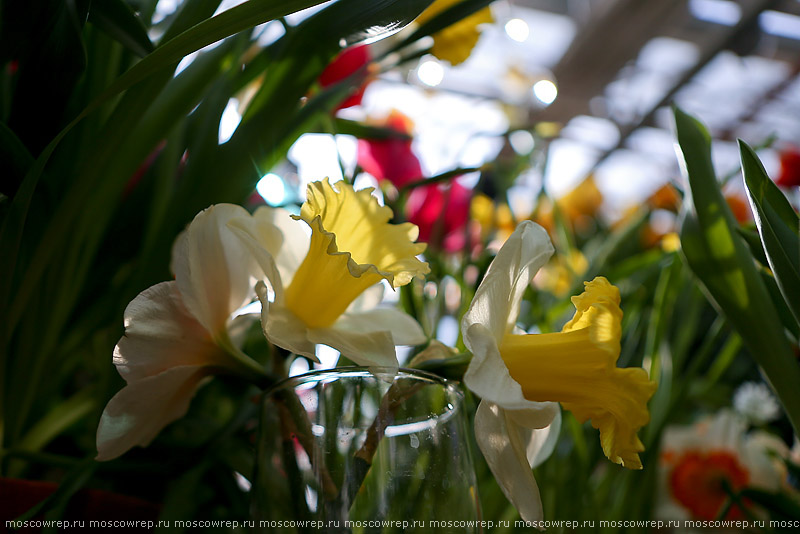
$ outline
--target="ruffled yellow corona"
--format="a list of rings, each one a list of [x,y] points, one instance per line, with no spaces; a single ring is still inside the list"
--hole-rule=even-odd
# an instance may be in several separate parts
[[[571,298],[577,312],[559,333],[528,335],[505,335],[500,346],[500,353],[512,377],[521,385],[525,398],[532,401],[558,401],[581,422],[591,419],[592,427],[599,429],[603,451],[610,460],[631,469],[641,469],[642,465],[638,455],[645,448],[635,433],[650,420],[646,403],[655,391],[656,385],[642,368],[616,368],[616,362],[620,352],[621,324],[622,314],[618,289],[601,276],[585,283],[585,293]]]
[[[372,188],[355,191],[353,187],[343,182],[336,183],[334,187],[327,179],[321,182],[312,182],[308,187],[308,197],[296,219],[308,223],[312,231],[309,250],[286,291],[286,307],[310,328],[329,327],[365,289],[385,278],[394,288],[407,284],[417,275],[423,275],[429,272],[428,264],[415,257],[426,249],[425,243],[414,243],[419,229],[411,223],[389,224],[392,214],[391,208],[380,206],[371,194]]]

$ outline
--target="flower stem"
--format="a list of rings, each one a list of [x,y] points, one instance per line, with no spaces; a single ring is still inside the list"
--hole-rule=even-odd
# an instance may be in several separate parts
[[[377,415],[367,431],[365,442],[359,450],[354,454],[353,470],[349,475],[332,509],[349,510],[372,464],[373,458],[384,435],[386,428],[393,422],[395,413],[398,407],[426,384],[418,383],[408,385],[395,381],[384,396]]]

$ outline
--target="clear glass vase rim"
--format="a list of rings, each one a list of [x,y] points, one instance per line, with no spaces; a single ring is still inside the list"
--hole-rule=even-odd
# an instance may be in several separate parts
[[[400,367],[362,366],[347,366],[330,368],[309,370],[303,373],[285,378],[264,391],[265,397],[269,397],[273,392],[286,388],[289,384],[326,375],[372,375],[381,374],[398,376],[404,375],[427,380],[437,383],[458,395],[463,396],[458,385],[458,381],[450,380],[433,373],[418,369]],[[300,383],[290,386],[295,387]]]

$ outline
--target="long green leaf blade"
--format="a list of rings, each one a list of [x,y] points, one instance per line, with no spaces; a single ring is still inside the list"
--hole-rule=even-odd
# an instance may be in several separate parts
[[[147,55],[153,51],[154,47],[148,36],[147,31],[141,20],[123,0],[105,0],[98,2],[93,2],[90,7],[89,14],[89,21],[96,25],[106,33],[118,41],[124,46],[140,57]]]
[[[752,148],[740,140],[739,142],[745,185],[765,254],[783,297],[796,320],[800,325],[800,219],[784,196],[770,179]]]
[[[753,258],[741,236],[735,230],[737,224],[720,191],[711,160],[711,139],[703,125],[679,109],[674,110],[678,141],[683,159],[683,169],[689,183],[681,228],[682,253],[710,300],[722,313],[739,334],[755,360],[762,368],[782,403],[795,429],[800,430],[800,371],[795,360],[777,313],[756,268]]]

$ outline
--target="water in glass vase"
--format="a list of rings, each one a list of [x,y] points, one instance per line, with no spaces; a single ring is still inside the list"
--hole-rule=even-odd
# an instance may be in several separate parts
[[[462,395],[457,386],[432,375],[408,370],[395,371],[360,368],[343,368],[309,373],[288,379],[268,392],[263,403],[257,455],[257,473],[253,495],[253,519],[261,532],[303,532],[313,530],[358,533],[428,532],[432,530],[447,532],[480,532],[475,523],[479,516],[475,477],[469,446],[470,436]]]

